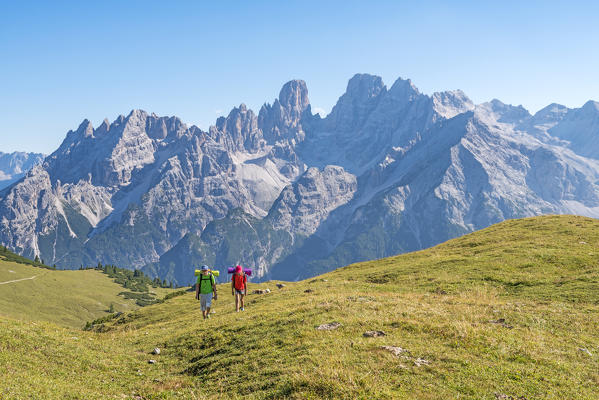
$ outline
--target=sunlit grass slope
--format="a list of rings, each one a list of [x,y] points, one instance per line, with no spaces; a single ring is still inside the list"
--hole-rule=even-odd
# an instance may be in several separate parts
[[[250,296],[245,312],[234,314],[232,297],[227,285],[221,285],[214,317],[202,321],[193,293],[135,311],[104,326],[101,333],[61,329],[51,324],[0,320],[0,373],[13,379],[0,379],[0,393],[11,398],[132,398],[157,399],[169,398],[336,399],[490,399],[503,398],[550,399],[599,399],[599,220],[568,216],[550,216],[509,221],[424,251],[349,266],[308,281],[287,284],[280,290],[271,282],[249,288],[271,288],[271,294]],[[333,331],[316,330],[317,325],[336,321],[342,325]],[[384,330],[386,337],[363,337],[364,331]],[[398,346],[406,350],[395,355],[381,346]],[[162,350],[160,355],[148,354],[156,346]]]
[[[59,325],[79,328],[84,326],[86,322],[106,315],[112,303],[115,312],[122,311],[129,311],[139,308],[135,304],[135,300],[129,300],[117,295],[125,290],[106,275],[96,270],[54,270],[5,260],[0,254],[0,316],[23,320],[34,321],[43,320],[57,323]],[[150,288],[161,297],[168,290],[157,288]]]

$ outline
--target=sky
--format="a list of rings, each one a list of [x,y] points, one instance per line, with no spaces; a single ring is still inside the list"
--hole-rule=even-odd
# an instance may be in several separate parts
[[[257,112],[264,102],[272,103],[284,83],[292,79],[306,80],[313,110],[328,113],[345,90],[348,81],[356,72],[380,75],[389,88],[398,77],[409,78],[424,94],[461,88],[476,104],[496,98],[506,103],[523,106],[533,113],[553,102],[577,108],[590,99],[599,100],[599,2],[593,1],[362,1],[133,1],[0,1],[0,151],[34,151],[49,154],[59,146],[68,131],[87,118],[97,127],[105,117],[111,121],[137,108],[161,115],[174,115],[205,130],[233,107],[243,103]]]

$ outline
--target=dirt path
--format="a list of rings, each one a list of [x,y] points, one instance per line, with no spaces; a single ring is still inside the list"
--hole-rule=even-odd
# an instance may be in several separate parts
[[[11,283],[27,280],[31,280],[36,278],[37,276],[37,275],[32,277],[19,279],[9,281],[1,282],[0,281],[0,285]]]

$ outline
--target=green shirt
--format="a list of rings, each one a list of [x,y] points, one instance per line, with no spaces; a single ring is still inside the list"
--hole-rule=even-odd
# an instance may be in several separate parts
[[[205,275],[201,274],[197,277],[197,283],[200,284],[200,294],[208,294],[213,292],[213,288],[215,285],[215,279],[211,272],[208,276],[203,276]]]

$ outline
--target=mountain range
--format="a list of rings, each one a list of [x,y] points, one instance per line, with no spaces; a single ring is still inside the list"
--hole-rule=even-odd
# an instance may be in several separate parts
[[[237,263],[254,268],[256,278],[294,280],[309,277],[354,262],[421,249],[507,219],[546,214],[574,214],[599,217],[599,103],[591,101],[574,110],[554,103],[532,115],[521,106],[508,105],[496,100],[476,105],[460,90],[423,95],[409,80],[399,78],[389,89],[377,75],[357,74],[348,83],[347,88],[327,117],[312,113],[305,82],[296,79],[285,84],[272,104],[264,104],[257,114],[242,104],[205,131],[185,124],[177,117],[160,117],[137,109],[95,128],[85,119],[75,131],[69,131],[60,147],[21,178],[0,191],[0,243],[27,257],[39,256],[48,264],[71,268],[103,262],[130,268],[142,268],[146,273],[181,284],[190,283],[194,266],[205,263],[222,270]]]
[[[45,155],[38,153],[17,152],[7,153],[0,152],[0,189],[10,185],[21,178],[29,170],[35,165],[42,162],[45,156]]]

